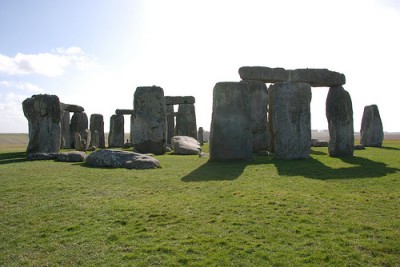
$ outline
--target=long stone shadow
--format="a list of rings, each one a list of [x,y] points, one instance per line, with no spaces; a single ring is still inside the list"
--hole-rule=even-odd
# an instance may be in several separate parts
[[[213,181],[234,180],[238,178],[242,174],[247,165],[262,164],[271,164],[272,162],[266,158],[262,159],[258,158],[252,161],[225,161],[219,162],[209,161],[202,165],[198,168],[182,178],[181,180],[185,182],[200,182]]]
[[[12,152],[8,153],[1,153],[0,156],[0,165],[4,164],[8,164],[13,163],[23,162],[27,161],[25,152]]]
[[[339,159],[344,162],[352,165],[351,167],[335,168],[330,167],[315,159],[287,161],[285,160],[275,160],[274,163],[278,171],[279,175],[290,176],[303,176],[307,178],[324,180],[331,179],[345,179],[368,178],[378,178],[400,171],[400,169],[396,168],[388,167],[386,163],[378,162],[366,158],[353,156],[351,157],[344,157]]]

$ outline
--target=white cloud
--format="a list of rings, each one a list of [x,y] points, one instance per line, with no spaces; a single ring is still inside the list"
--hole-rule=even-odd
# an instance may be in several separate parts
[[[45,90],[36,85],[33,84],[28,82],[23,82],[5,81],[0,81],[0,89],[16,90],[20,90],[27,93],[43,93],[46,91]]]
[[[95,65],[96,59],[92,56],[85,54],[81,48],[77,47],[72,47],[68,48],[57,48],[54,52],[50,53],[27,54],[19,53],[14,57],[10,57],[6,55],[0,54],[0,74],[15,75],[23,75],[36,74],[51,77],[62,75],[66,70],[66,68],[72,65],[76,67],[79,70],[86,70]]]

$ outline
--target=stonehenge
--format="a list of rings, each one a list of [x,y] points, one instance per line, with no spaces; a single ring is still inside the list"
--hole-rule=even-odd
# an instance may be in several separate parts
[[[370,105],[364,107],[364,111],[363,113],[360,134],[360,144],[366,147],[382,147],[382,144],[384,136],[383,128],[381,119],[377,105]]]
[[[213,91],[213,101],[210,134],[210,161],[241,160],[251,160],[254,153],[265,151],[272,152],[277,159],[309,159],[312,144],[311,135],[311,122],[310,105],[312,97],[311,87],[329,87],[325,110],[329,131],[328,153],[332,157],[352,156],[354,152],[354,134],[353,109],[350,95],[342,86],[347,82],[344,74],[324,69],[292,69],[244,66],[239,69],[240,81],[230,82],[216,82]],[[133,109],[116,109],[110,120],[108,147],[112,148],[133,146],[134,151],[142,153],[164,154],[173,137],[192,138],[203,145],[204,139],[204,127],[197,128],[195,106],[195,98],[191,96],[165,96],[163,88],[156,86],[140,86],[133,92]],[[89,121],[83,107],[60,102],[56,95],[34,95],[23,102],[24,115],[28,119],[30,140],[27,149],[27,154],[38,153],[56,153],[63,148],[74,148],[85,152],[89,147],[106,148],[103,114],[92,114]],[[360,133],[360,144],[364,146],[382,147],[383,129],[377,105],[365,106]],[[125,143],[124,122],[124,115],[130,116],[130,142]]]
[[[329,155],[333,157],[353,156],[354,146],[353,115],[351,99],[347,91],[342,87],[346,82],[345,75],[326,69],[301,69],[287,70],[283,68],[273,68],[257,66],[244,66],[239,69],[239,75],[243,83],[247,83],[248,93],[248,98],[251,104],[249,119],[251,123],[253,152],[269,150],[268,151],[275,153],[276,158],[287,159],[302,159],[309,158],[311,142],[311,116],[310,112],[311,92],[311,87],[330,87],[326,102],[326,114],[329,127],[330,139],[328,147]],[[215,151],[218,147],[223,148],[220,142],[224,137],[233,138],[226,132],[221,130],[221,128],[231,129],[233,111],[216,111],[223,95],[224,101],[230,101],[231,105],[239,109],[239,105],[236,102],[233,92],[222,94],[223,89],[215,89],[223,86],[218,82],[214,89],[212,122],[210,132],[210,159],[226,159],[230,157],[217,155]],[[231,90],[240,91],[236,88],[231,84]],[[238,125],[243,130],[247,125]],[[271,84],[267,90],[266,83]],[[242,139],[247,140],[245,133]],[[226,119],[217,118],[226,116]],[[227,153],[231,148],[226,148]],[[225,112],[223,116],[219,115]]]
[[[176,135],[183,136],[188,136],[197,139],[197,127],[196,123],[195,102],[195,98],[192,96],[174,96],[166,96],[165,101],[167,112],[167,123],[168,127],[167,138],[167,143],[171,143],[171,138]],[[178,104],[178,112],[175,114],[173,106]],[[176,126],[175,123],[175,116],[176,118]]]

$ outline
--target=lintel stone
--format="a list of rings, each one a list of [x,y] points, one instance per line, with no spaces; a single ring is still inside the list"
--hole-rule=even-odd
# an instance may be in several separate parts
[[[116,115],[132,115],[133,113],[133,109],[116,109],[115,112]]]
[[[188,104],[194,104],[195,102],[195,98],[192,96],[166,96],[165,99],[165,104],[167,105],[171,105]]]

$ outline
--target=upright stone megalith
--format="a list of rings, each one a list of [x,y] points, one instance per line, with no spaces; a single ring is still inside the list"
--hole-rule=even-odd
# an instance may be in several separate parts
[[[269,94],[269,125],[271,145],[271,149],[274,153],[276,158],[283,159],[304,159],[309,158],[311,142],[310,104],[311,100],[311,86],[307,83],[288,83],[284,82],[271,85],[268,90]]]
[[[360,144],[369,147],[382,147],[384,136],[383,127],[381,119],[377,105],[370,105],[364,107],[364,109],[361,126],[360,135]]]
[[[328,125],[330,138],[328,148],[329,154],[333,157],[352,156],[354,151],[354,137],[353,114],[352,103],[350,95],[342,86],[333,86],[335,87],[330,87],[326,101],[326,116],[328,121]]]
[[[103,115],[99,114],[92,114],[90,117],[90,131],[92,135],[91,138],[91,142],[90,146],[96,146],[97,138],[94,138],[95,133],[97,130],[98,138],[98,147],[101,148],[105,148],[105,144],[104,127],[104,122]]]
[[[36,153],[58,153],[61,145],[61,108],[59,98],[55,95],[49,95],[45,94],[43,95],[35,95],[23,101],[22,105],[24,114],[28,121],[29,129],[29,142],[26,150],[27,154]]]
[[[210,135],[210,160],[218,161],[233,160],[252,160],[252,131],[250,119],[250,113],[249,90],[248,84],[243,82],[220,82],[215,85],[213,92],[213,102],[212,117]]]
[[[153,153],[159,155],[165,153],[166,137],[166,109],[163,89],[161,87],[153,86],[151,87],[138,87],[134,94],[134,113],[132,116],[132,142],[136,150],[140,153]]]
[[[199,127],[197,137],[197,139],[201,146],[203,146],[204,142],[204,131],[203,127]]]
[[[108,138],[108,147],[111,148],[119,147],[120,148],[124,146],[124,116],[122,115],[117,115],[115,114],[111,116],[110,121],[110,130]]]
[[[251,120],[253,139],[253,152],[257,152],[268,149],[268,135],[269,137],[268,128],[268,120],[267,122],[268,114],[268,90],[265,83],[261,81],[251,80],[243,80],[243,82],[246,82],[249,86],[250,116]]]
[[[67,110],[62,110],[61,112],[62,116],[61,123],[61,148],[63,148],[67,149],[72,148],[72,144],[73,144],[70,127],[70,112]]]
[[[195,108],[194,104],[179,104],[178,110],[176,118],[175,135],[180,136],[188,136],[197,139],[197,130],[196,119]]]
[[[71,133],[74,138],[74,145],[73,147],[81,146],[81,144],[75,144],[75,133],[77,133],[80,135],[81,139],[85,140],[87,145],[89,145],[89,142],[87,142],[90,138],[90,136],[87,136],[88,132],[89,131],[85,131],[88,129],[88,118],[85,112],[75,112],[72,117],[71,120],[71,126],[70,124]]]

